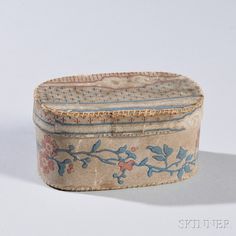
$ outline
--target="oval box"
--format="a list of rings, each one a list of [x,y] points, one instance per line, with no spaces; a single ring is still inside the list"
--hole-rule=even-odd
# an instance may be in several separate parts
[[[154,185],[170,183],[189,178],[196,173],[198,162],[198,151],[200,124],[202,114],[203,94],[199,86],[191,80],[183,76],[175,74],[158,72],[116,73],[99,74],[65,77],[44,82],[36,88],[34,96],[34,121],[36,128],[39,173],[47,184],[57,189],[79,191],[92,190],[113,189]]]

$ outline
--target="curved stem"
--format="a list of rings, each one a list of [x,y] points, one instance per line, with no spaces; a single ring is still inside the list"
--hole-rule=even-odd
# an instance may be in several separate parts
[[[73,161],[78,161],[82,162],[85,167],[86,168],[90,158],[95,158],[102,162],[106,164],[115,165],[120,161],[125,161],[131,157],[128,155],[125,157],[121,157],[119,152],[114,150],[108,149],[102,149],[94,151],[87,152],[85,151],[74,151],[74,149],[67,149],[59,148],[55,151],[60,152],[64,152],[70,155],[73,159]],[[185,160],[187,157],[178,160],[168,165],[168,164],[167,156],[163,162],[164,166],[164,167],[157,166],[151,165],[147,163],[148,159],[149,158],[144,158],[146,159],[145,164],[141,164],[143,160],[139,163],[134,163],[135,166],[140,167],[144,166],[148,168],[148,176],[151,176],[151,173],[156,172],[154,173],[166,172],[171,174],[179,171],[185,167],[187,165],[194,165],[196,160],[196,158],[190,161]],[[117,179],[118,183],[121,184],[123,183],[123,180],[121,180],[127,176],[125,174],[126,170],[122,170],[119,174],[114,173],[113,177]],[[107,158],[107,159],[100,156],[99,153],[106,153],[104,152],[115,154],[115,157]],[[176,165],[176,168],[179,163],[182,163],[182,165],[175,169],[171,169],[172,167]],[[50,159],[55,161],[57,162],[59,161],[54,158],[50,157]],[[82,155],[86,156],[82,158],[81,155]]]
[[[58,152],[63,152],[67,153],[73,157],[75,162],[76,160],[80,161],[84,161],[77,157],[80,155],[85,155],[91,157],[97,158],[98,159],[102,162],[108,164],[114,165],[117,164],[111,161],[114,161],[116,162],[120,160],[116,158],[111,158],[105,159],[95,154],[89,152],[81,151],[77,152],[73,152],[69,149],[57,149]],[[96,153],[98,152],[93,152]]]

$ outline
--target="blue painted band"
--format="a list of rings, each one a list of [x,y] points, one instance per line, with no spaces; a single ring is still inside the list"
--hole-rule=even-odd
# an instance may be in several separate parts
[[[110,131],[106,132],[90,132],[92,133],[84,132],[63,132],[57,131],[59,132],[54,131],[54,132],[49,131],[42,128],[37,124],[36,125],[37,127],[43,131],[47,133],[59,135],[98,135],[114,133],[138,133],[143,132],[139,130],[135,131],[125,132],[124,131],[120,132],[114,132]],[[143,131],[145,132],[159,132],[163,131],[178,132],[185,130],[185,128],[173,128],[175,129],[169,128],[162,128],[158,129],[151,129]]]
[[[68,111],[68,110],[72,112],[96,112],[113,111],[121,111],[126,110],[124,111],[131,110],[129,111],[138,110],[160,110],[171,109],[175,109],[189,107],[193,106],[195,104],[192,104],[188,105],[173,105],[151,106],[143,107],[145,106],[139,107],[116,107],[100,109],[59,109],[63,111]]]

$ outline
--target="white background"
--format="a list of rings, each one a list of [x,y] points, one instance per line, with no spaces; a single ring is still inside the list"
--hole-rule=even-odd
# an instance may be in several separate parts
[[[236,82],[236,2],[232,0],[172,1],[147,0],[95,1],[46,1],[0,0],[0,115],[0,236],[17,235],[102,235],[158,235],[162,233],[166,235],[186,235],[190,233],[198,235],[232,235],[236,233],[236,148],[235,139],[236,127],[235,94]],[[201,168],[199,174],[190,180],[181,183],[148,188],[125,190],[82,193],[63,192],[52,189],[43,184],[37,174],[36,165],[36,150],[32,114],[33,88],[43,81],[59,76],[115,71],[165,71],[178,73],[191,77],[203,87],[205,94],[205,109],[201,132],[200,153]],[[198,229],[181,229],[180,219],[215,220],[228,220],[230,224],[224,229],[218,229],[212,224],[208,229],[202,226]]]

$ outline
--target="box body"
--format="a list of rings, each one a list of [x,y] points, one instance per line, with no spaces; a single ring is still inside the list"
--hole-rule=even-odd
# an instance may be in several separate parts
[[[93,190],[113,189],[154,185],[170,183],[189,178],[196,173],[198,166],[198,150],[203,98],[202,92],[197,84],[185,77],[175,74],[157,73],[120,73],[67,77],[46,82],[39,86],[35,91],[34,118],[37,140],[39,173],[47,184],[58,189],[78,191]]]

